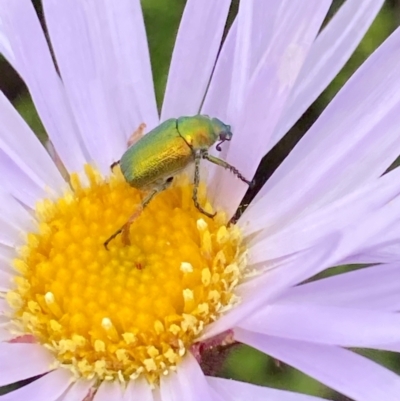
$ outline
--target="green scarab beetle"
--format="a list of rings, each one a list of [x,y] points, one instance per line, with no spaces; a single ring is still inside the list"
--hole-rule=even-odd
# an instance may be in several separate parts
[[[197,194],[200,181],[200,160],[205,159],[211,162],[229,170],[241,180],[249,185],[252,184],[237,169],[223,160],[208,153],[209,148],[218,141],[217,150],[221,150],[220,146],[223,142],[231,140],[232,136],[231,127],[216,118],[211,118],[205,115],[198,115],[189,117],[172,118],[167,120],[139,139],[135,140],[122,156],[119,162],[115,162],[112,166],[119,164],[124,177],[129,184],[137,189],[150,191],[142,202],[141,209],[132,215],[127,223],[110,237],[104,244],[106,248],[109,242],[130,225],[139,215],[157,193],[166,189],[171,183],[175,175],[194,162],[195,164],[193,195],[192,196],[194,204],[199,211],[209,217],[214,216],[203,209],[198,201]],[[143,123],[133,136],[141,136],[145,127]]]

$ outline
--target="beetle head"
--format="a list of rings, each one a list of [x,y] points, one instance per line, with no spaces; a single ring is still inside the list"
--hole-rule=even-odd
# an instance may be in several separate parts
[[[216,145],[216,149],[221,152],[221,144],[226,141],[230,141],[233,135],[231,131],[231,126],[225,124],[220,120],[216,118],[213,118],[212,121],[214,132],[220,142]]]

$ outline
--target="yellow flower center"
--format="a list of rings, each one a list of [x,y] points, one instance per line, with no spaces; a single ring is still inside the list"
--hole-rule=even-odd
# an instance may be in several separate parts
[[[60,365],[69,368],[79,377],[127,381],[143,375],[150,382],[157,382],[159,376],[173,370],[205,327],[238,301],[233,291],[243,274],[246,263],[246,253],[241,241],[240,230],[235,226],[229,226],[224,215],[220,211],[213,220],[200,213],[192,202],[192,185],[182,176],[168,189],[156,195],[128,230],[111,241],[107,251],[103,243],[139,209],[144,194],[126,183],[118,169],[107,181],[93,168],[85,166],[89,185],[83,185],[76,174],[71,176],[72,191],[56,201],[45,200],[37,208],[38,230],[34,233],[29,233],[27,241],[14,265],[19,274],[16,278],[16,289],[6,295],[15,312],[14,319],[21,334],[32,334],[35,339],[53,352]],[[207,210],[212,211],[202,185],[199,191],[199,201]]]

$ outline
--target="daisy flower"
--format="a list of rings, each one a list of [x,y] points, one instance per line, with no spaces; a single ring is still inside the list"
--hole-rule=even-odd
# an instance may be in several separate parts
[[[235,137],[220,155],[250,179],[264,154],[280,139],[347,61],[384,1],[348,0],[320,33],[320,29],[330,5],[329,0],[240,2],[238,15],[220,49],[221,40],[230,4],[230,0],[187,0],[173,54],[161,115],[157,111],[144,26],[139,0],[42,0],[51,51],[30,0],[0,0],[0,50],[24,80],[64,169],[64,175],[5,97],[0,95],[0,169],[1,173],[0,290],[0,386],[40,375],[33,383],[0,397],[9,400],[179,400],[317,400],[313,397],[203,375],[207,352],[238,342],[248,344],[293,366],[357,401],[398,400],[400,377],[345,347],[393,348],[400,337],[400,323],[394,294],[399,290],[398,270],[391,263],[312,282],[304,282],[327,268],[362,257],[381,245],[378,235],[393,225],[399,209],[398,171],[381,176],[400,151],[400,139],[397,116],[400,103],[400,31],[396,31],[354,75],[255,198],[236,224],[228,224],[248,187],[227,171],[205,162],[198,198],[206,210],[217,213],[213,220],[196,210],[192,200],[193,186],[188,176],[176,177],[171,187],[157,195],[134,223],[105,250],[104,243],[140,205],[144,194],[126,183],[117,167],[111,171],[109,166],[120,158],[133,131],[144,121],[149,131],[166,119],[205,113],[231,125]]]

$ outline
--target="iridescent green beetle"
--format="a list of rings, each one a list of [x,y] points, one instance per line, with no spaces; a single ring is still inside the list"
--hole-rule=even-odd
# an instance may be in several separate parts
[[[205,159],[224,168],[229,170],[241,180],[249,185],[252,184],[237,169],[223,160],[208,153],[209,148],[218,141],[216,148],[220,151],[220,146],[223,142],[231,140],[232,136],[231,127],[216,118],[211,118],[205,115],[197,115],[190,117],[183,117],[167,120],[131,145],[122,156],[119,162],[114,163],[113,166],[119,163],[124,178],[132,186],[141,190],[149,190],[148,194],[142,201],[141,209],[130,217],[128,222],[108,239],[104,244],[106,248],[109,242],[120,233],[134,221],[157,193],[166,189],[171,183],[174,176],[193,162],[195,163],[194,182],[192,199],[197,209],[208,217],[214,216],[203,209],[199,203],[197,196],[200,179],[200,160]]]

